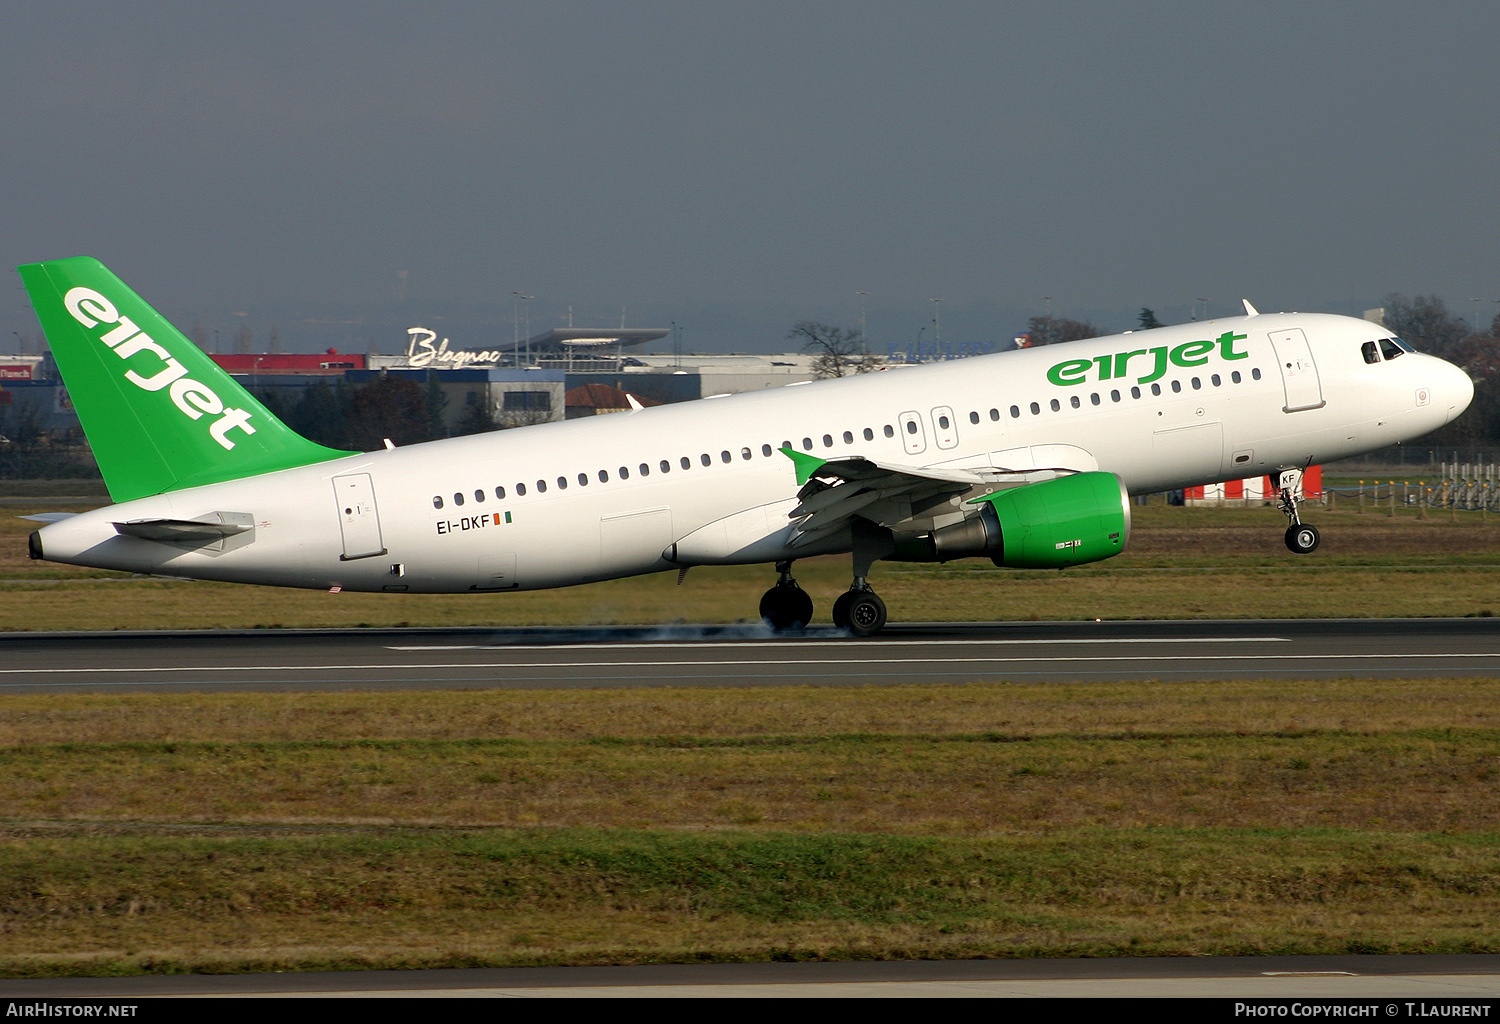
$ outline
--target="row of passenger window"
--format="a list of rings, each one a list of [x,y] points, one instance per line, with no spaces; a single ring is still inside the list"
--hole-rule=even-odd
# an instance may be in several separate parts
[[[641,477],[649,477],[653,471],[651,463],[642,462],[634,470]],[[618,480],[628,480],[633,472],[629,466],[619,466],[615,472]],[[472,491],[472,501],[482,504],[489,498],[484,488]],[[672,472],[671,460],[663,459],[657,463],[656,471],[662,474]],[[550,487],[547,479],[539,479],[533,484],[537,493],[546,493]],[[576,474],[576,487],[588,487],[591,481],[587,473]],[[559,491],[568,489],[570,482],[568,476],[557,476],[555,486]],[[464,491],[452,494],[453,505],[463,507],[467,500]],[[751,461],[755,455],[750,447],[742,447],[739,453],[741,461]],[[729,449],[719,452],[720,463],[734,463],[734,455]],[[937,425],[943,432],[952,428],[947,415],[939,415]],[[820,439],[824,448],[834,448],[835,442],[833,434],[823,434]],[[801,438],[801,449],[811,452],[815,447],[814,437]],[[507,487],[500,485],[493,488],[494,497],[499,500],[507,499]],[[513,494],[518,497],[528,495],[527,483],[516,483]],[[600,469],[596,475],[599,483],[608,483],[611,478],[610,470]],[[760,456],[768,458],[777,452],[769,443],[760,447]],[[692,469],[693,459],[683,456],[678,461],[681,471]],[[916,434],[920,428],[915,420],[906,420],[904,426],[908,433]],[[842,442],[847,445],[855,444],[854,431],[842,431]],[[881,430],[885,438],[895,438],[896,428],[887,423]],[[865,441],[874,441],[876,432],[867,426],[860,433]],[[703,467],[710,467],[714,460],[708,452],[697,457]],[[433,508],[442,509],[445,505],[444,496],[437,495],[433,497]],[[1108,394],[1112,402],[1120,402],[1124,399],[1120,390],[1113,390]],[[990,408],[989,417],[993,422],[1002,419],[999,408]],[[1209,378],[1213,387],[1223,386],[1221,376],[1216,373]],[[1010,418],[1020,418],[1020,406],[1013,405],[1009,407]],[[1130,394],[1133,399],[1143,398],[1141,387],[1131,387]],[[1183,388],[1181,381],[1174,380],[1169,384],[1173,392],[1181,392]],[[1089,396],[1092,405],[1101,405],[1103,400],[1098,392]],[[1163,394],[1160,384],[1151,384],[1150,391],[1155,397]],[[1075,394],[1070,400],[1071,408],[1081,408],[1081,398]],[[970,411],[970,423],[981,423],[979,411]],[[1060,411],[1062,407],[1058,398],[1050,401],[1051,411]],[[1190,382],[1193,389],[1201,389],[1203,382],[1195,376]],[[1030,413],[1040,415],[1040,403],[1031,402]],[[1231,381],[1236,384],[1242,382],[1241,372],[1233,371]],[[1251,371],[1252,379],[1261,380],[1261,371],[1257,368]],[[791,448],[793,443],[786,439],[780,447]]]
[[[1133,385],[1129,390],[1130,397],[1135,400],[1144,397],[1143,388]],[[1208,382],[1214,387],[1223,387],[1224,381],[1220,374],[1212,374]],[[1182,393],[1184,386],[1181,380],[1172,380],[1169,385],[1172,393]],[[1194,377],[1188,382],[1193,390],[1202,390],[1205,381],[1198,377]],[[1069,400],[1070,406],[1075,409],[1081,408],[1083,400],[1080,395],[1072,395]],[[1119,403],[1124,399],[1119,389],[1109,391],[1110,402]],[[1095,406],[1102,405],[1103,399],[1097,391],[1088,396],[1090,403]],[[1149,389],[1151,396],[1160,396],[1163,392],[1162,385],[1153,382]],[[1230,373],[1230,379],[1233,384],[1243,383],[1242,374],[1237,370]],[[1049,404],[1052,411],[1060,411],[1063,405],[1059,399],[1052,399]],[[1012,405],[1009,409],[1010,416],[1017,419],[1021,416],[1020,406]],[[1031,414],[1038,415],[1042,412],[1040,403],[1032,402],[1029,406]],[[1263,374],[1257,367],[1251,370],[1251,379],[1260,380]],[[991,419],[998,419],[997,410],[991,409]],[[971,413],[971,422],[978,422],[977,413]]]
[[[640,477],[649,477],[653,471],[651,463],[642,462],[634,470]],[[620,480],[628,480],[633,472],[630,466],[620,466],[615,471],[615,477]],[[656,471],[663,474],[671,472],[673,468],[672,461],[664,459],[657,463]],[[581,472],[576,475],[576,486],[587,487],[592,482],[589,474]],[[550,487],[547,479],[537,479],[533,485],[537,493],[546,493]],[[568,476],[557,476],[554,486],[559,490],[566,490],[570,483]],[[601,469],[597,471],[598,483],[608,483],[611,479],[611,470]],[[480,503],[487,501],[487,493],[483,488],[473,491],[473,502]],[[455,506],[465,506],[466,498],[464,492],[455,492],[451,498]],[[527,483],[516,483],[513,494],[518,497],[528,495]],[[507,496],[507,487],[500,485],[493,488],[494,498],[504,500]],[[727,449],[718,453],[721,463],[732,463],[735,455]],[[693,460],[684,455],[678,460],[681,471],[692,468]],[[707,467],[713,465],[713,457],[707,452],[698,456],[702,466]],[[739,453],[741,460],[748,461],[754,458],[752,449],[744,446]],[[769,444],[763,444],[761,448],[762,457],[769,457],[775,453]],[[434,508],[444,508],[444,497],[439,495],[433,498]]]
[[[653,471],[651,463],[642,462],[633,470],[641,477],[649,477]],[[657,463],[655,471],[665,475],[674,469],[671,460],[663,459]],[[630,480],[632,467],[620,466],[615,471],[615,479]],[[489,496],[484,489],[477,489],[471,493],[474,503],[484,503]],[[575,486],[588,487],[592,481],[587,473],[577,473]],[[754,453],[750,447],[741,447],[738,458],[742,461],[753,461]],[[549,480],[537,479],[533,485],[537,493],[546,493],[549,489]],[[565,491],[570,485],[568,476],[558,476],[552,486]],[[468,499],[463,491],[452,494],[452,504],[463,507]],[[719,454],[719,462],[727,464],[735,461],[734,453],[723,449]],[[703,467],[710,467],[715,459],[708,453],[701,453],[697,459]],[[507,499],[507,487],[500,485],[493,488],[494,497],[499,500]],[[677,461],[681,471],[692,469],[693,459],[683,456]],[[528,494],[528,484],[518,482],[514,487],[514,495],[520,497]],[[765,458],[773,456],[777,451],[769,444],[761,444],[760,455]],[[611,471],[602,469],[596,473],[599,484],[611,481]],[[804,437],[801,441],[802,448],[810,452],[815,446],[813,437]],[[437,495],[433,497],[433,508],[441,509],[446,505],[443,495]],[[833,447],[835,442],[832,434],[824,434],[821,439],[824,447]],[[883,429],[885,438],[895,437],[895,427],[886,424]],[[853,431],[843,431],[844,444],[854,444]],[[875,436],[873,429],[864,427],[862,434],[865,440],[873,440]],[[791,448],[793,442],[784,439],[780,447]],[[915,432],[915,424],[910,424],[911,429]]]

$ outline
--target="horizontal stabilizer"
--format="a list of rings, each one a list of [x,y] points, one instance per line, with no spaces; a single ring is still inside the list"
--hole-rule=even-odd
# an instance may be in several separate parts
[[[59,522],[77,515],[77,513],[69,512],[48,512],[18,517],[19,518],[25,520],[49,524]]]
[[[253,530],[253,517],[247,513],[216,512],[195,520],[184,520],[160,518],[135,520],[113,523],[118,534],[159,542],[185,544],[194,546],[217,542]]]

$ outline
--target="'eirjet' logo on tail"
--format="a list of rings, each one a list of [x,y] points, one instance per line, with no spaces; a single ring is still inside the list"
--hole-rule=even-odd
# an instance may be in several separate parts
[[[69,314],[87,329],[104,324],[118,324],[99,338],[123,360],[148,351],[162,362],[163,368],[145,378],[132,369],[127,369],[124,375],[128,381],[145,391],[156,392],[166,388],[175,406],[192,420],[199,420],[206,414],[220,417],[209,425],[209,431],[214,440],[227,450],[235,448],[235,442],[227,437],[228,432],[237,427],[249,435],[257,432],[250,422],[250,413],[243,409],[225,407],[220,398],[207,386],[186,376],[189,371],[127,317],[121,316],[113,303],[97,291],[80,286],[71,289],[62,297]]]

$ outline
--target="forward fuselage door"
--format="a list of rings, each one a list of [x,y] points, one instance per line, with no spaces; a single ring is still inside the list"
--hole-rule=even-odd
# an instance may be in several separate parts
[[[1319,408],[1325,404],[1318,372],[1305,334],[1300,328],[1273,333],[1269,336],[1276,354],[1284,385],[1286,401],[1283,411],[1290,412]]]
[[[342,536],[343,550],[340,560],[350,560],[384,554],[386,550],[383,543],[372,481],[369,474],[351,474],[333,478]]]
[[[950,407],[941,406],[931,409],[932,421],[934,425],[934,435],[937,448],[945,450],[955,448],[958,443],[957,426],[953,411]]]
[[[900,413],[899,420],[904,449],[907,454],[919,454],[925,451],[926,446],[925,429],[920,414],[914,411]]]

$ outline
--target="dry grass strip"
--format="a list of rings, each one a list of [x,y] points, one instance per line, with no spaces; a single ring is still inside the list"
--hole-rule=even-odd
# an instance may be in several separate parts
[[[952,685],[917,687],[261,694],[10,695],[0,700],[0,815],[11,820],[318,822],[577,827],[753,828],[977,835],[1101,826],[1335,827],[1417,831],[1500,829],[1500,803],[1493,799],[1500,762],[1500,680]]]
[[[1499,681],[1497,680],[947,685],[924,687],[695,689],[618,691],[4,696],[0,705],[0,974],[21,975],[805,958],[1500,950],[1500,804],[1494,797],[1500,761]]]
[[[1461,837],[1268,830],[1087,829],[1048,836],[935,840],[915,837],[569,830],[193,837],[112,836],[14,841],[0,848],[0,974],[24,975],[681,961],[986,956],[1472,951],[1500,950],[1500,866],[1493,835]]]
[[[790,736],[821,737],[857,734],[1001,734],[1008,737],[1216,734],[1249,735],[1318,732],[1367,733],[1452,728],[1466,730],[1500,730],[1500,678],[1092,682],[1063,684],[1003,683],[852,687],[684,687],[643,689],[257,693],[0,694],[0,748],[51,745],[198,742],[226,743],[367,740],[573,740]]]

